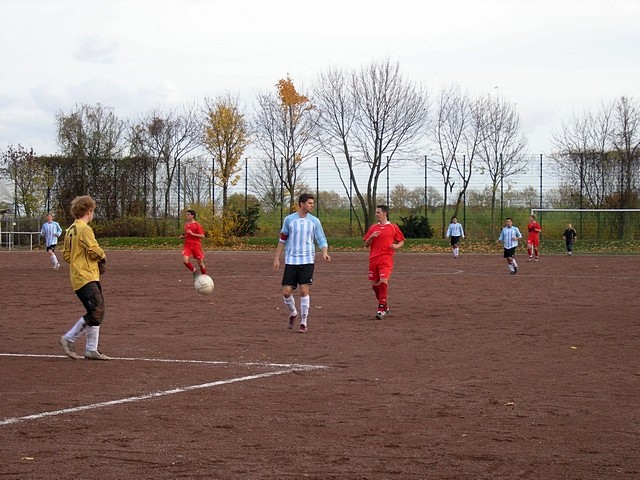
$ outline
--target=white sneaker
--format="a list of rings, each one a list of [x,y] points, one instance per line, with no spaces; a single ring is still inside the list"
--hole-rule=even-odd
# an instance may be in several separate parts
[[[68,340],[62,335],[59,339],[59,343],[63,350],[66,355],[75,360],[82,358],[76,353],[75,348],[75,343]]]
[[[84,354],[83,355],[85,359],[92,360],[104,360],[102,361],[110,360],[110,357],[107,356],[96,350],[94,351],[85,350]]]
[[[55,270],[59,270],[60,266],[60,264],[58,263],[56,263],[53,268]]]

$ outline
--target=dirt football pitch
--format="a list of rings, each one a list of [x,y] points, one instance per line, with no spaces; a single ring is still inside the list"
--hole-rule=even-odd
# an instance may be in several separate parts
[[[207,267],[216,284],[212,296],[198,295],[177,251],[108,251],[108,271],[101,279],[108,312],[100,333],[100,351],[114,358],[108,362],[73,360],[63,354],[57,339],[84,313],[70,286],[68,264],[54,272],[44,252],[0,252],[0,479],[21,479],[626,479],[640,479],[640,256],[543,256],[536,264],[520,253],[518,274],[511,277],[499,250],[494,255],[398,254],[389,290],[390,316],[376,321],[376,300],[367,278],[368,254],[333,252],[331,263],[317,259],[307,334],[288,329],[280,285],[282,270],[272,270],[273,252],[206,252]]]

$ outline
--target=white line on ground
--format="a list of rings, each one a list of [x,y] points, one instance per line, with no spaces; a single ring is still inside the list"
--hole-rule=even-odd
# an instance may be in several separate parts
[[[260,367],[281,368],[286,368],[295,367],[299,369],[309,369],[328,368],[327,366],[319,365],[296,364],[257,362],[240,362],[220,361],[198,360],[171,359],[153,358],[114,357],[113,357],[110,356],[111,360],[130,361],[158,362],[173,363],[187,363],[209,365],[224,365]],[[39,354],[2,353],[0,353],[0,357],[20,357],[43,358],[60,358],[67,359],[67,355]]]
[[[295,371],[304,371],[317,369],[328,368],[324,366],[302,365],[291,364],[285,370],[281,370],[211,382],[202,384],[176,388],[168,390],[150,393],[148,394],[92,404],[80,406],[19,417],[8,418],[0,420],[0,426],[9,425],[21,422],[78,412],[147,400],[190,391],[215,387],[228,384],[259,379],[264,378],[291,373]],[[119,360],[157,361],[183,363],[216,364],[225,364],[282,367],[285,365],[280,364],[246,363],[238,363],[226,362],[179,360],[127,358],[119,358]],[[40,355],[18,354],[8,354],[0,353],[0,356],[55,357],[60,357],[57,355]]]

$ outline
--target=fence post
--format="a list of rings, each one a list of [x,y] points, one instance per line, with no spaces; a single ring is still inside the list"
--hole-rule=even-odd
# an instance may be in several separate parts
[[[245,158],[245,198],[245,202],[244,209],[245,217],[247,216],[248,208],[248,158]]]
[[[319,191],[320,193],[319,180],[319,158],[317,155],[316,160],[316,214],[319,219],[320,215],[320,198]]]
[[[390,208],[390,176],[389,169],[390,171],[389,164],[389,156],[387,156],[387,160],[386,165],[387,163],[386,174],[386,203],[389,208]],[[377,202],[374,202],[374,206],[375,204]]]
[[[427,157],[425,154],[424,159],[424,214],[425,218],[427,217],[428,209],[428,194],[427,196],[428,188],[428,183],[427,162]]]

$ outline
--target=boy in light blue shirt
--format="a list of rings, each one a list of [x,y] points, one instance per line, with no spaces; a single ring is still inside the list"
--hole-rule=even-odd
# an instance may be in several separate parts
[[[60,266],[55,251],[58,239],[62,232],[60,225],[55,221],[53,221],[53,216],[50,212],[47,216],[47,221],[42,226],[40,234],[45,238],[46,250],[55,271],[58,270]]]
[[[502,243],[504,250],[503,256],[507,259],[508,267],[511,275],[517,274],[518,266],[515,258],[515,254],[518,244],[518,240],[522,238],[522,234],[516,226],[514,226],[511,217],[506,217],[505,226],[502,230],[496,243]]]
[[[454,258],[457,258],[459,254],[459,247],[460,239],[464,237],[464,231],[462,225],[458,221],[456,216],[451,217],[451,223],[448,228],[446,233],[446,237],[451,239],[450,241]]]
[[[293,291],[300,285],[300,322],[299,333],[307,333],[307,322],[310,305],[310,299],[309,292],[313,279],[315,256],[315,243],[317,243],[325,260],[330,261],[328,253],[328,243],[319,219],[311,214],[314,207],[315,197],[310,194],[302,193],[298,201],[298,211],[287,216],[284,220],[273,264],[274,271],[279,268],[281,255],[284,249],[285,268],[282,281],[283,295],[284,302],[289,312],[289,321],[288,328],[293,328],[298,316]]]

